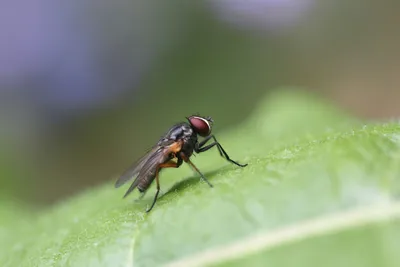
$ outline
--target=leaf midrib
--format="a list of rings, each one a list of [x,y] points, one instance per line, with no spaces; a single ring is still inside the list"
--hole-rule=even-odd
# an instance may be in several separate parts
[[[303,240],[326,235],[367,225],[384,222],[390,220],[400,220],[400,201],[393,202],[385,203],[365,207],[365,206],[346,211],[339,212],[316,218],[310,219],[291,225],[276,229],[271,229],[264,231],[245,239],[238,240],[231,244],[227,244],[202,251],[198,253],[168,263],[164,266],[185,267],[206,266],[240,258],[259,252],[270,250],[276,247],[297,242]]]

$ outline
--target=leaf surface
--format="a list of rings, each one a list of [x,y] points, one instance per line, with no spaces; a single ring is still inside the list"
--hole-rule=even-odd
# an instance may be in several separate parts
[[[343,266],[400,266],[400,258],[396,250],[400,245],[399,201],[400,189],[400,125],[398,121],[383,123],[367,123],[359,121],[319,99],[299,92],[287,91],[269,96],[246,122],[224,132],[216,132],[218,139],[232,158],[242,163],[250,163],[247,168],[239,168],[224,161],[215,150],[193,157],[193,161],[215,186],[211,189],[185,165],[176,170],[167,169],[161,175],[162,194],[152,212],[146,215],[143,210],[151,203],[155,189],[153,185],[142,201],[135,202],[136,195],[122,201],[125,188],[116,191],[111,183],[85,192],[38,214],[31,216],[23,214],[1,224],[2,252],[0,256],[0,266],[156,266],[165,264],[173,266],[245,266],[265,266]]]

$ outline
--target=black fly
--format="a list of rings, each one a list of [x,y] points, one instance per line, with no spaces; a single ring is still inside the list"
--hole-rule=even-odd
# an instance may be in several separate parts
[[[164,168],[178,168],[184,161],[190,165],[211,188],[212,185],[199,170],[189,159],[193,152],[200,153],[206,151],[215,146],[218,148],[220,155],[230,162],[238,166],[244,167],[248,164],[241,164],[231,159],[212,133],[211,135],[213,121],[211,117],[191,116],[187,118],[188,122],[183,122],[172,126],[168,132],[158,142],[152,149],[136,162],[120,176],[115,185],[116,189],[133,178],[136,177],[132,184],[123,197],[125,197],[137,187],[140,192],[144,194],[155,178],[157,183],[157,190],[151,206],[145,211],[148,212],[154,207],[160,190],[159,175],[160,170]],[[205,137],[200,143],[198,140],[198,136]],[[206,143],[212,139],[212,143],[208,144]]]

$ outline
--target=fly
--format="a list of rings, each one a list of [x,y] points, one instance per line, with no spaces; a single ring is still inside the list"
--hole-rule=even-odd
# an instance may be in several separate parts
[[[230,162],[240,167],[244,167],[248,164],[241,164],[231,159],[212,133],[212,129],[213,121],[211,117],[191,116],[187,118],[188,122],[179,123],[171,127],[167,133],[159,140],[157,144],[123,173],[116,182],[115,187],[117,188],[134,178],[133,182],[125,194],[124,198],[136,188],[141,192],[143,196],[146,191],[154,180],[156,180],[157,190],[151,206],[145,212],[151,211],[155,204],[160,190],[159,173],[163,168],[179,168],[183,161],[191,166],[210,187],[214,187],[194,164],[189,160],[193,152],[199,153],[204,152],[216,146],[221,156]],[[198,136],[205,138],[199,142]]]

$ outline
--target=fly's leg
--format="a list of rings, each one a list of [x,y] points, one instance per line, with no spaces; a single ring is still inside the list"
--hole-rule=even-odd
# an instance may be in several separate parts
[[[177,162],[175,162],[171,160],[165,163],[159,165],[156,170],[156,180],[157,190],[152,203],[151,207],[146,210],[147,213],[151,211],[155,204],[157,200],[158,195],[160,191],[159,174],[160,170],[163,168],[178,168],[182,163],[182,159],[179,159],[179,157]]]
[[[151,207],[146,210],[146,213],[150,212],[151,210],[154,206],[157,200],[158,195],[160,190],[159,178],[158,176],[159,170],[157,170],[156,177],[157,189],[156,193],[154,197],[154,199],[152,203]]]
[[[135,202],[139,202],[142,198],[143,200],[144,195],[145,197],[146,192],[142,192],[139,197],[135,200]]]
[[[204,152],[215,146],[217,146],[221,156],[225,158],[228,161],[238,166],[243,167],[245,167],[249,164],[241,164],[231,159],[230,158],[219,142],[217,140],[214,135],[211,135],[207,137],[202,141],[195,146],[195,152],[198,153]],[[214,141],[214,142],[208,145],[205,144],[212,138]]]
[[[198,153],[205,151],[206,151],[210,148],[216,145],[210,145],[212,146],[209,145],[205,147],[211,146],[209,147],[209,148],[202,151],[199,151],[199,149],[202,149],[207,142],[211,139],[214,138],[215,142],[216,140],[214,136],[214,135],[210,135],[206,137],[203,140],[197,144],[195,148],[195,152]],[[221,157],[225,157],[224,156],[219,146],[217,146],[219,152],[221,156]]]
[[[181,152],[181,158],[193,168],[201,177],[210,187],[214,187],[213,186],[208,180],[200,171],[190,160],[188,157]]]

